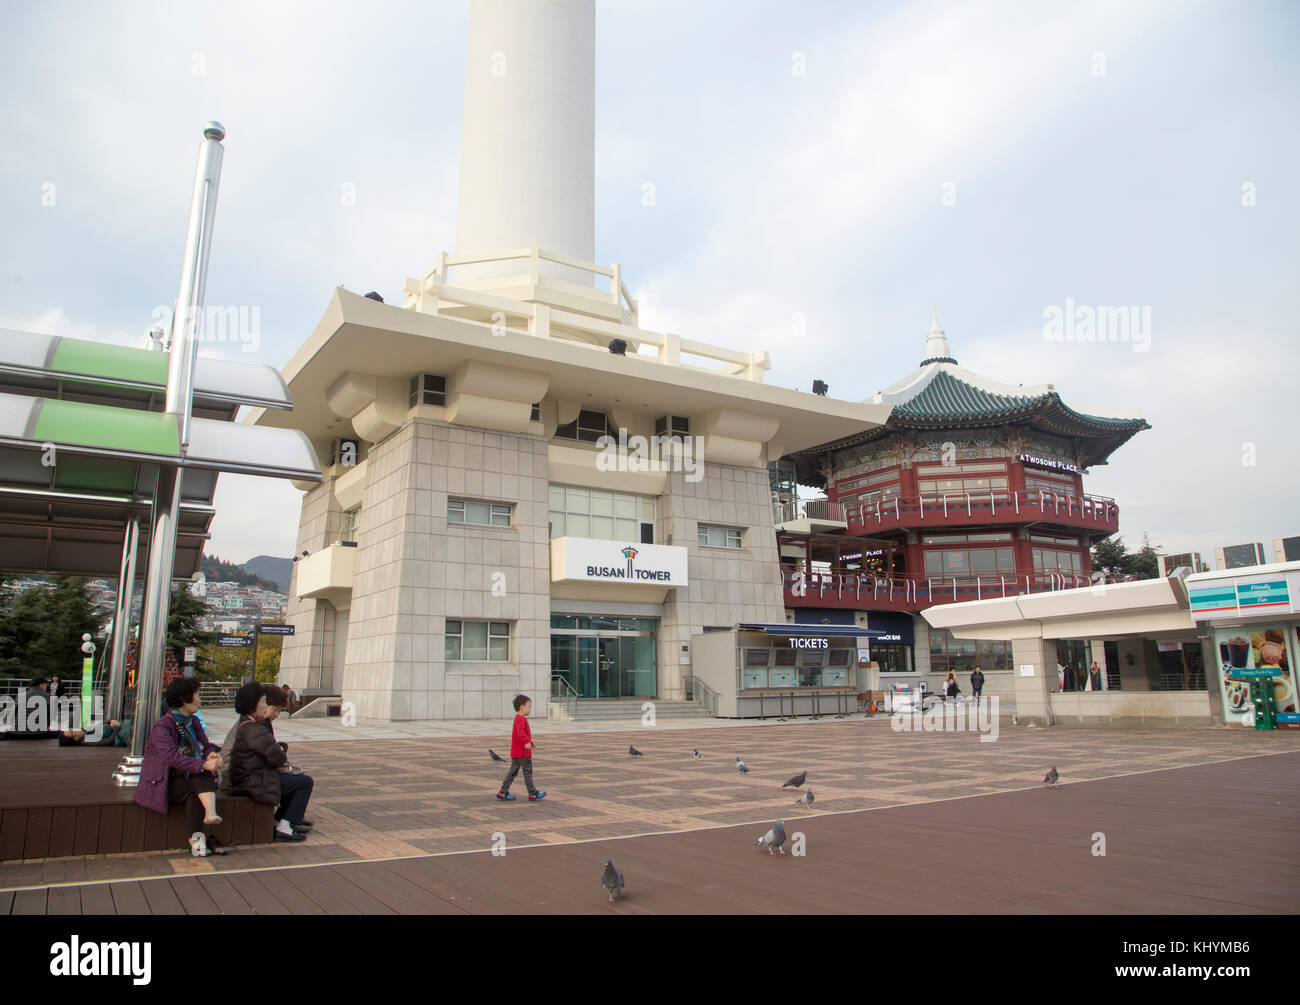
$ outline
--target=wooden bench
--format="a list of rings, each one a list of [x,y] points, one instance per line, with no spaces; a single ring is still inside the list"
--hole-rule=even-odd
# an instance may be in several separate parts
[[[173,805],[165,816],[132,803],[133,788],[118,788],[109,780],[122,754],[122,748],[59,748],[54,740],[29,740],[0,744],[0,860],[185,849],[189,835],[184,807]],[[224,821],[211,831],[227,845],[267,844],[274,840],[274,807],[244,797],[218,796],[217,811]]]

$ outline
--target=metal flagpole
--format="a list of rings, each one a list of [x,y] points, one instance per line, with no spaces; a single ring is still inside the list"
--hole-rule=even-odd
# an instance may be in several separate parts
[[[208,122],[200,148],[179,291],[168,345],[170,353],[165,413],[176,417],[181,458],[185,457],[190,437],[193,381],[210,248],[223,153],[224,126],[216,122]],[[180,467],[160,464],[153,506],[145,600],[141,631],[131,751],[113,778],[120,785],[136,785],[148,735],[161,709],[161,687],[182,482]]]

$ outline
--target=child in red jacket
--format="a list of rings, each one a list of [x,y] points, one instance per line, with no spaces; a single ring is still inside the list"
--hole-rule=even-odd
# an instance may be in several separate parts
[[[529,800],[534,801],[544,798],[547,792],[535,789],[532,776],[532,753],[534,745],[528,720],[532,706],[531,699],[521,694],[513,698],[513,706],[516,711],[512,733],[511,750],[511,766],[497,795],[500,800],[513,801],[516,797],[509,793],[509,788],[522,766],[524,779],[529,794]]]

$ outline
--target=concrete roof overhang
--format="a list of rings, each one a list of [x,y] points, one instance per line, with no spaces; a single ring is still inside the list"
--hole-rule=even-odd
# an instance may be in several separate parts
[[[1186,586],[1181,579],[1173,578],[1120,583],[1099,583],[1091,587],[935,606],[921,612],[931,627],[950,630],[955,637],[980,640],[1043,639],[1111,639],[1136,636],[1154,639],[1195,638],[1198,630],[1191,616]]]
[[[666,365],[648,357],[614,355],[602,348],[556,338],[544,338],[510,330],[495,335],[490,326],[386,304],[337,288],[319,324],[282,370],[295,406],[291,413],[254,408],[243,421],[259,425],[302,429],[313,441],[351,435],[351,424],[333,413],[327,405],[327,390],[345,373],[355,371],[383,378],[406,378],[421,372],[450,373],[467,361],[480,361],[542,374],[547,380],[546,397],[576,402],[597,410],[619,409],[656,417],[666,414],[696,415],[723,407],[780,419],[775,441],[782,453],[850,435],[885,422],[892,405],[848,402],[687,367]]]

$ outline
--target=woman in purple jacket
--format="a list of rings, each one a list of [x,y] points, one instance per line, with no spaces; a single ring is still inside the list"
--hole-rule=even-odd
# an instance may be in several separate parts
[[[134,802],[148,809],[166,814],[169,804],[184,804],[187,812],[190,850],[195,857],[207,856],[209,849],[203,826],[219,824],[223,819],[216,813],[217,774],[222,764],[218,746],[209,741],[201,723],[194,714],[200,706],[199,683],[196,679],[182,677],[172,681],[165,690],[164,699],[170,711],[155,721],[145,748],[139,783],[133,797]]]

